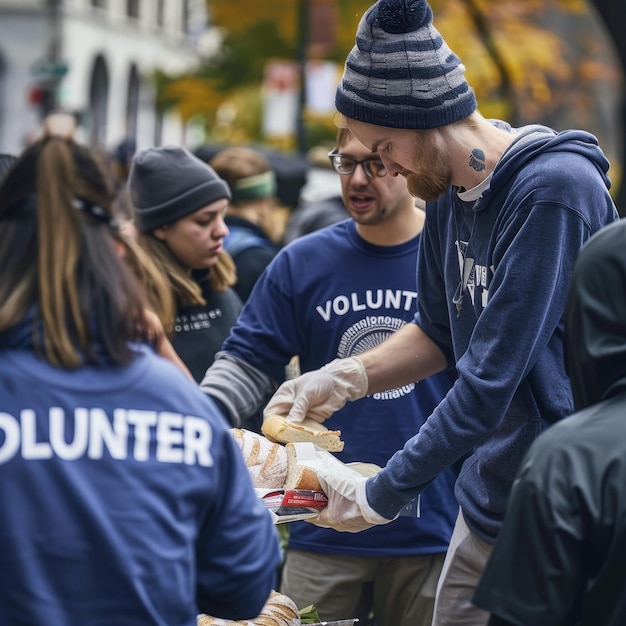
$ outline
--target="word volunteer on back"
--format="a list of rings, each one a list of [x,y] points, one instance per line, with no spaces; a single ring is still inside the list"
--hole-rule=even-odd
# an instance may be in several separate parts
[[[0,411],[0,464],[8,462],[18,454],[25,460],[43,460],[54,456],[67,460],[74,460],[84,457],[100,460],[107,453],[111,458],[121,460],[131,458],[139,462],[153,460],[164,463],[213,466],[213,459],[210,453],[212,434],[211,425],[203,418],[171,412],[119,408],[112,411],[112,420],[102,408],[76,408],[70,417],[60,407],[53,407],[48,410],[47,420],[38,420],[35,411],[27,408],[20,411],[19,416]]]

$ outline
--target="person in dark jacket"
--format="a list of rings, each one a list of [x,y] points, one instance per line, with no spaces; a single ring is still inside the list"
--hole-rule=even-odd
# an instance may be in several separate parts
[[[513,486],[503,525],[474,597],[475,603],[491,612],[490,626],[589,626],[626,624],[626,414],[626,222],[622,220],[598,232],[582,249],[574,270],[566,311],[566,362],[572,384],[576,413],[545,432],[532,445]]]
[[[172,345],[197,382],[201,380],[241,310],[241,300],[232,288],[236,279],[233,261],[224,250],[224,240],[229,231],[223,220],[230,197],[229,186],[211,167],[183,148],[168,146],[140,150],[133,158],[128,182],[138,243],[168,279],[175,308],[175,319],[167,319],[163,312],[163,301],[154,297],[150,303],[171,335]]]
[[[4,626],[45,623],[50,626],[121,624],[128,626],[195,626],[199,612],[235,620],[255,618],[271,593],[280,552],[271,518],[256,496],[243,457],[217,407],[176,366],[157,355],[148,340],[151,330],[144,291],[125,260],[125,241],[112,214],[113,197],[103,170],[90,152],[67,137],[46,136],[23,152],[0,186],[0,456],[0,623]]]
[[[260,151],[245,146],[233,146],[219,151],[208,163],[230,186],[231,196],[225,220],[230,232],[224,243],[226,249],[235,262],[237,275],[237,280],[234,287],[243,302],[247,300],[254,285],[265,268],[277,253],[277,247],[270,236],[273,226],[276,186],[276,178],[267,159]]]

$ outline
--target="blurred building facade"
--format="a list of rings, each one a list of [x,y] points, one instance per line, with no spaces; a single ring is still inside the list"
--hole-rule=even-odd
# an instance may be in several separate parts
[[[68,108],[78,113],[80,139],[92,146],[108,149],[127,137],[135,138],[138,147],[167,143],[186,144],[190,129],[173,113],[161,114],[156,110],[153,72],[158,69],[168,73],[175,73],[194,68],[210,41],[205,0],[0,0],[0,152],[19,153],[38,131],[44,111],[52,106]]]

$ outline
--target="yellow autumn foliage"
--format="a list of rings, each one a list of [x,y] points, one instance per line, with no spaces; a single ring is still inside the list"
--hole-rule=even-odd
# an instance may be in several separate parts
[[[561,13],[570,17],[588,16],[589,8],[585,0],[429,0],[435,16],[435,25],[466,66],[468,80],[476,92],[481,110],[486,116],[508,118],[513,105],[518,117],[530,119],[563,106],[564,99],[587,103],[590,84],[600,79],[615,83],[621,78],[618,71],[607,62],[600,41],[576,42],[588,52],[584,58],[573,60],[572,43],[563,33],[550,28]],[[253,26],[265,21],[274,24],[278,33],[296,49],[302,40],[300,12],[305,5],[312,11],[322,6],[331,11],[337,23],[333,28],[333,48],[327,51],[327,58],[342,64],[353,45],[358,22],[374,0],[207,0],[211,22],[225,33],[247,33]],[[174,104],[185,119],[204,114],[208,127],[218,126],[221,134],[229,132],[218,114],[221,106],[234,112],[233,122],[252,131],[258,127],[247,118],[259,113],[259,106],[246,107],[255,88],[249,84],[239,86],[226,93],[218,92],[210,80],[196,77],[184,77],[173,80],[164,90],[164,96]],[[333,128],[332,117],[314,116],[304,111],[305,122]],[[258,41],[259,58],[263,57],[265,45]]]
[[[505,64],[514,88],[523,90],[530,80],[538,80],[544,84],[570,80],[572,69],[566,55],[566,44],[558,35],[539,25],[542,17],[549,11],[562,11],[576,13],[588,11],[585,0],[482,0],[472,0],[472,4],[485,20],[494,44]],[[431,4],[435,17],[435,24],[450,46],[463,60],[467,68],[467,76],[480,100],[490,97],[501,83],[501,76],[473,23],[464,0],[431,0]],[[244,30],[261,20],[270,20],[277,24],[281,34],[289,40],[297,38],[298,12],[305,0],[273,0],[269,3],[246,0],[207,0],[214,24],[228,30]],[[371,0],[335,0],[334,7],[340,25],[337,29],[336,57],[343,60],[353,45],[355,32],[361,16],[372,4]],[[327,4],[333,0],[307,0],[311,12],[317,4]]]
[[[175,79],[167,84],[164,88],[164,97],[177,101],[177,109],[184,121],[188,120],[198,115],[208,115],[213,116],[224,99],[224,94],[219,94],[215,91],[211,82],[197,77],[190,76]]]

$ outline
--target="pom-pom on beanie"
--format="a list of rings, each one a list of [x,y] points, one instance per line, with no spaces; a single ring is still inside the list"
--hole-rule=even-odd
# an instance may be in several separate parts
[[[128,182],[131,200],[134,208],[136,225],[140,232],[146,233],[177,220],[223,198],[230,200],[231,194],[229,186],[209,165],[181,147],[156,147],[142,150],[133,157]]]
[[[465,67],[448,46],[441,35],[434,27],[432,10],[425,0],[380,0],[361,17],[356,36],[356,44],[347,57],[343,76],[337,89],[335,103],[338,111],[349,118],[380,126],[405,129],[426,129],[440,127],[460,120],[470,115],[478,107],[474,93],[464,77]]]

